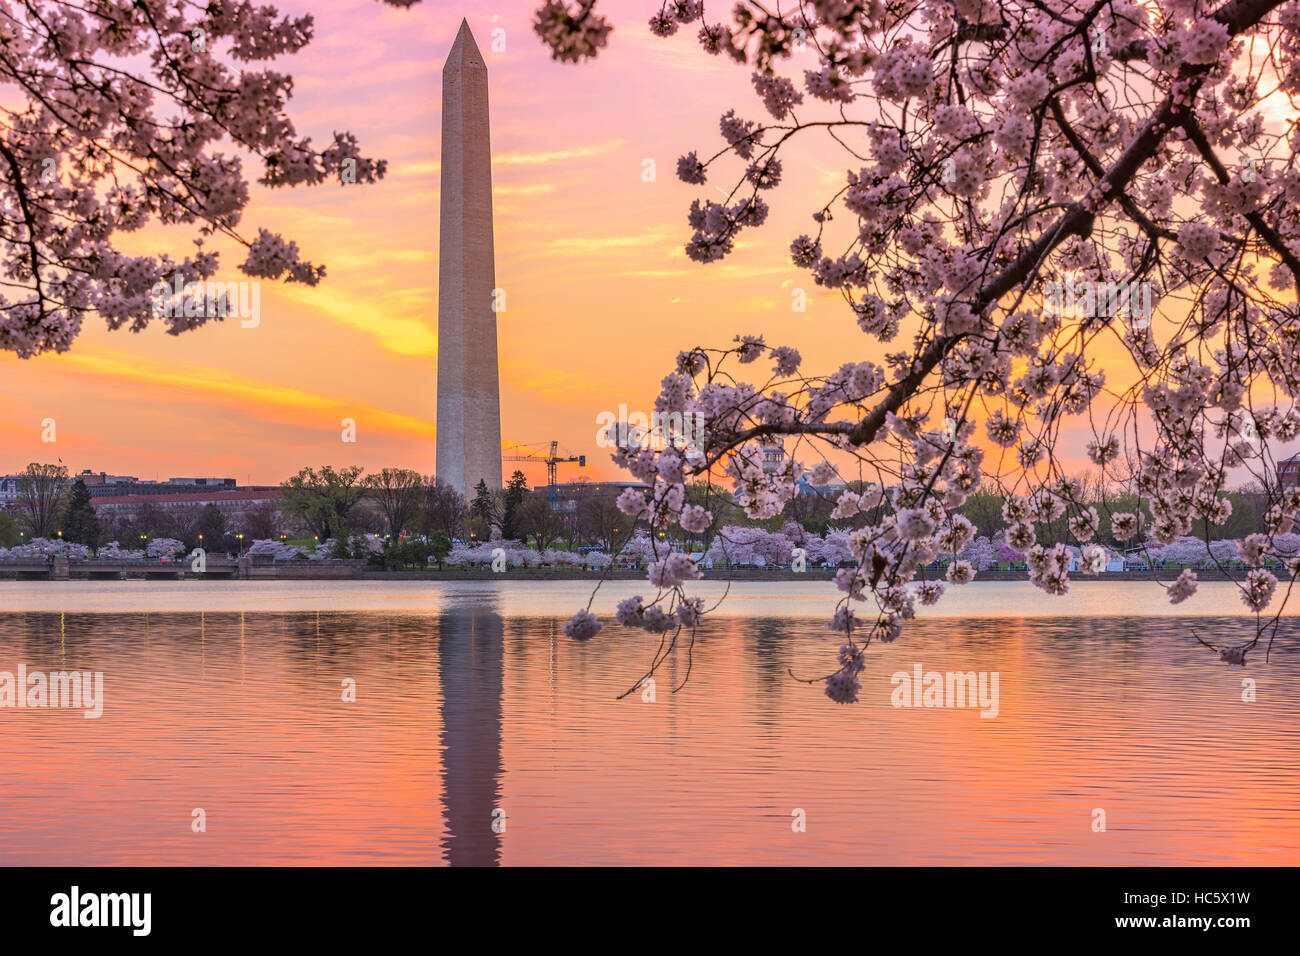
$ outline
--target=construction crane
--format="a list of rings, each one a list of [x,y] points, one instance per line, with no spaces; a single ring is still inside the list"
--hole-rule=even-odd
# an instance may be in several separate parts
[[[544,461],[547,467],[547,479],[548,495],[552,512],[558,509],[557,474],[557,465],[561,463],[577,463],[579,467],[585,467],[585,455],[558,457],[558,441],[551,441],[549,455],[538,454],[503,456],[503,461]],[[521,445],[516,448],[527,448]]]

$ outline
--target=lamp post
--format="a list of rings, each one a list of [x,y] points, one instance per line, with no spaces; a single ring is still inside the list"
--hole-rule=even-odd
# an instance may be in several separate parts
[[[243,533],[238,533],[236,536],[239,543],[238,547],[239,551],[239,556],[242,557],[242,542],[244,535]]]

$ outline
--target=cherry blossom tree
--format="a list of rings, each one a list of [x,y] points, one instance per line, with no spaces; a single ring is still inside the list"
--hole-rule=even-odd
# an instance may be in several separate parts
[[[657,548],[650,535],[644,532],[637,532],[630,537],[619,553],[625,558],[646,563],[654,560],[658,551],[663,551],[662,547]]]
[[[264,557],[268,556],[277,561],[285,561],[311,557],[314,549],[293,545],[289,545],[275,539],[255,539],[245,551],[245,555],[249,557]]]
[[[385,161],[365,158],[352,134],[340,131],[320,147],[298,132],[285,110],[293,89],[289,74],[253,66],[302,49],[313,37],[312,17],[281,17],[274,7],[241,0],[95,0],[85,4],[40,0],[4,4],[0,18],[0,79],[7,88],[0,139],[0,262],[5,278],[0,294],[0,347],[24,357],[69,350],[89,312],[99,313],[110,329],[140,330],[158,318],[174,335],[226,314],[226,296],[200,296],[202,308],[163,308],[156,285],[182,289],[216,276],[220,258],[207,241],[220,234],[248,250],[239,270],[250,277],[316,285],[326,269],[301,258],[297,243],[264,229],[248,232],[241,224],[249,199],[248,162],[257,169],[257,183],[272,188],[325,183],[370,184],[385,175]],[[130,256],[117,247],[118,234],[137,231],[150,221],[193,229],[194,251],[188,255]]]
[[[9,549],[0,548],[0,561],[45,561],[54,556],[62,555],[73,561],[86,561],[89,556],[89,550],[87,546],[62,540],[64,539],[39,537]]]
[[[149,539],[144,554],[148,558],[176,560],[185,555],[187,550],[184,543],[177,539],[161,537]]]
[[[703,417],[704,442],[653,450],[621,448],[614,459],[651,488],[619,503],[654,529],[695,520],[683,503],[683,482],[717,474],[731,480],[739,503],[754,520],[780,515],[805,468],[874,486],[840,494],[835,517],[865,517],[848,541],[856,564],[835,577],[841,596],[828,626],[846,641],[824,685],[834,701],[855,701],[867,644],[897,639],[916,608],[975,575],[968,561],[950,562],[946,582],[926,580],[924,569],[938,555],[959,555],[976,531],[956,510],[981,486],[1004,494],[1005,544],[1025,556],[1033,583],[1054,595],[1067,592],[1072,559],[1091,573],[1105,554],[1091,541],[1107,513],[1116,539],[1167,545],[1192,533],[1206,541],[1229,517],[1228,480],[1254,480],[1268,493],[1267,532],[1243,548],[1249,570],[1235,578],[1257,628],[1247,644],[1213,647],[1224,661],[1237,664],[1263,639],[1270,648],[1299,563],[1289,556],[1286,587],[1264,566],[1300,510],[1300,490],[1279,488],[1273,469],[1281,445],[1300,434],[1295,398],[1300,384],[1300,169],[1296,168],[1295,96],[1300,90],[1300,3],[1295,0],[798,0],[778,6],[745,0],[720,10],[697,0],[651,4],[648,29],[676,44],[691,30],[704,51],[750,71],[757,101],[727,109],[720,119],[721,146],[681,156],[678,177],[707,191],[690,205],[685,253],[702,264],[726,259],[742,234],[762,228],[794,148],[825,149],[852,167],[836,192],[809,198],[810,226],[789,244],[792,263],[844,298],[844,346],[872,356],[834,369],[806,370],[795,342],[772,345],[742,331],[731,346],[686,348],[664,381],[655,409]],[[703,606],[688,590],[698,572],[683,554],[659,553],[647,574],[657,596],[620,604],[617,621],[665,635],[649,671],[693,639]],[[609,30],[592,0],[572,6],[551,0],[538,10],[536,30],[560,61],[596,56]],[[1068,442],[1086,448],[1103,484],[1140,501],[1140,509],[1112,513],[1106,501],[1089,502],[1064,460]],[[590,605],[569,623],[570,636],[586,640],[602,627]],[[1156,582],[1175,603],[1196,590],[1190,569],[1172,585]],[[1037,542],[1035,527],[1062,520],[1070,541]],[[764,451],[780,446],[782,463],[774,469]]]
[[[993,544],[988,536],[979,536],[959,551],[956,558],[970,562],[975,572],[987,570],[996,559]]]
[[[832,567],[837,567],[842,563],[854,560],[854,556],[851,549],[848,532],[840,530],[833,530],[828,532],[818,547],[814,549],[809,549],[809,557],[817,560]]]
[[[732,565],[785,564],[789,562],[795,544],[785,531],[773,533],[756,526],[727,525],[720,530],[707,553],[714,561],[725,561]]]

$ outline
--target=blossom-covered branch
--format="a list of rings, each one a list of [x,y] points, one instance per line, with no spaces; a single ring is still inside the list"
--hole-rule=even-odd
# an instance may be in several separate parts
[[[954,558],[975,536],[959,508],[980,487],[996,487],[1004,497],[1005,543],[1025,558],[1035,585],[1064,594],[1076,551],[1087,574],[1107,557],[1093,539],[1104,518],[1118,539],[1166,546],[1229,520],[1228,481],[1251,480],[1268,495],[1268,533],[1237,543],[1243,565],[1218,567],[1237,578],[1245,606],[1259,617],[1254,641],[1217,651],[1236,664],[1273,626],[1289,592],[1266,566],[1283,561],[1294,579],[1300,559],[1282,543],[1300,510],[1300,494],[1276,479],[1277,447],[1299,435],[1300,188],[1294,96],[1300,91],[1300,2],[1236,0],[1215,5],[1186,0],[935,0],[914,4],[867,0],[805,0],[776,9],[744,1],[715,23],[699,0],[678,0],[655,9],[648,29],[665,38],[698,21],[700,47],[749,68],[768,121],[748,120],[734,107],[721,116],[722,149],[682,155],[677,174],[687,184],[704,185],[739,163],[722,200],[694,201],[686,255],[707,264],[730,256],[741,232],[763,227],[795,142],[853,157],[844,186],[811,202],[813,228],[790,243],[792,262],[842,297],[862,336],[857,347],[885,361],[862,360],[819,375],[805,371],[795,343],[771,348],[758,336],[738,336],[734,348],[684,350],[655,407],[707,421],[704,436],[660,448],[623,448],[615,458],[652,489],[624,495],[624,510],[659,526],[699,522],[680,489],[688,478],[722,471],[752,518],[780,515],[801,480],[873,478],[870,489],[842,491],[837,516],[867,516],[850,543],[857,566],[836,577],[842,597],[830,625],[847,639],[826,690],[836,701],[855,699],[862,641],[895,639],[917,604],[938,600],[946,582],[926,581],[922,570],[941,554],[953,554],[947,585],[969,581],[975,571]],[[678,613],[675,628],[694,628],[689,569],[671,552],[650,568],[658,604]],[[1065,443],[1084,441],[1101,482],[1140,502],[1133,511],[1085,500],[1078,480],[1064,473]],[[1188,568],[1173,585],[1158,584],[1175,604],[1196,591],[1196,572]],[[1037,542],[1035,526],[1064,521],[1074,544]],[[771,376],[744,382],[741,370],[769,356]],[[592,636],[600,620],[586,612],[574,636]],[[555,23],[543,37],[555,49],[566,42]]]
[[[0,77],[12,93],[0,110],[0,262],[4,275],[0,304],[0,347],[24,357],[69,350],[89,312],[99,313],[111,329],[139,330],[162,317],[173,335],[201,324],[214,315],[159,314],[153,287],[205,281],[218,272],[219,254],[204,247],[207,238],[220,233],[248,248],[240,271],[251,277],[317,284],[325,268],[303,260],[295,243],[263,229],[250,238],[239,230],[250,195],[243,162],[249,157],[260,168],[259,183],[271,187],[341,183],[371,183],[385,175],[385,161],[364,158],[353,135],[339,132],[321,149],[299,133],[285,111],[293,79],[284,73],[242,67],[301,50],[312,38],[312,17],[281,17],[274,7],[237,0],[101,0],[85,5],[49,0],[25,0],[0,6]],[[196,251],[187,257],[127,255],[114,244],[119,233],[137,231],[150,221],[194,227]]]

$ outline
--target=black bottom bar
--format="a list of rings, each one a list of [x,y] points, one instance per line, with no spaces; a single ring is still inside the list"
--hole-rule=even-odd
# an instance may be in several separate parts
[[[763,941],[771,931],[807,933],[810,939],[847,932],[865,946],[876,928],[898,930],[914,941],[972,943],[1099,939],[1182,944],[1195,937],[1223,945],[1294,930],[1295,869],[1148,868],[750,869],[505,869],[304,869],[194,868],[90,869],[0,868],[0,908],[6,944],[24,939],[132,945],[241,942],[342,943],[418,935],[436,944],[479,935],[495,950],[513,933],[524,939],[557,932],[566,941],[653,937],[677,924],[678,939],[698,943],[701,936]]]

